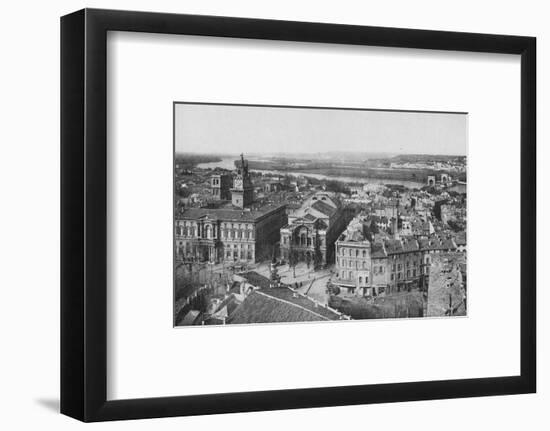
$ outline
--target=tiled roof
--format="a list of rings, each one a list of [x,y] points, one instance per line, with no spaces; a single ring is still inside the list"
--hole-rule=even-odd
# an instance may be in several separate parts
[[[337,209],[321,201],[316,201],[311,207],[315,209],[328,216],[330,216],[334,214],[337,210]]]
[[[227,323],[235,324],[254,323],[306,322],[307,321],[316,321],[339,320],[340,316],[335,312],[320,305],[316,307],[314,302],[307,298],[300,296],[294,297],[292,291],[287,288],[273,288],[271,289],[261,289],[250,293],[241,305],[240,304],[229,317]]]
[[[447,238],[441,239],[434,235],[429,238],[417,239],[410,237],[404,237],[400,239],[385,239],[383,243],[378,241],[373,243],[371,250],[373,257],[383,257],[386,255],[408,252],[412,252],[424,250],[452,250],[456,249],[456,245],[451,238]]]
[[[176,219],[189,220],[196,220],[203,217],[215,220],[250,221],[254,221],[269,213],[282,207],[282,205],[266,205],[257,209],[240,209],[220,208],[216,209],[206,208],[188,208],[176,216]]]
[[[348,235],[347,240],[348,241],[352,241],[361,242],[365,241],[365,238],[363,234],[359,230],[355,230]]]
[[[385,247],[387,251],[388,254],[400,253],[404,251],[403,246],[400,240],[391,239],[386,241],[385,242]]]
[[[456,245],[451,238],[440,239],[437,235],[433,235],[426,239],[419,239],[420,248],[424,250],[441,250],[456,249]]]
[[[270,289],[262,289],[260,292],[278,299],[287,301],[299,306],[303,307],[314,313],[319,314],[330,320],[339,320],[340,315],[331,309],[318,304],[317,307],[315,301],[309,297],[304,295],[295,293],[291,288],[272,288]]]
[[[387,254],[384,245],[381,243],[372,243],[371,248],[371,256],[374,258],[382,258],[387,256]]]
[[[411,238],[407,238],[402,240],[403,248],[404,251],[409,252],[418,251],[419,249],[419,245],[416,239]]]

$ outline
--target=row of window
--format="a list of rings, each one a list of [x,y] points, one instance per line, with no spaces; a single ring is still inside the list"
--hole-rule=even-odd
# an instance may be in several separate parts
[[[402,280],[403,278],[403,273],[401,272],[396,273],[398,274],[393,274],[393,272],[390,276],[390,280],[393,281],[397,279],[398,280]],[[406,278],[416,277],[417,275],[417,270],[415,269],[411,270],[407,270],[406,274]],[[420,273],[422,273],[422,270],[420,270]]]
[[[225,259],[245,259],[249,260],[253,259],[253,246],[249,244],[228,244],[225,248]]]
[[[342,267],[347,267],[351,268],[355,267],[355,269],[368,269],[368,262],[364,261],[358,261],[346,260],[342,258],[339,258],[339,265]]]
[[[359,269],[368,269],[369,267],[367,261],[358,261],[346,260],[341,258],[337,258],[337,262],[341,267],[345,267]],[[374,274],[385,274],[385,267],[382,265],[374,265],[373,270]],[[401,271],[403,270],[403,264],[392,264],[392,272]],[[412,261],[413,271],[416,277],[416,270],[417,260]],[[407,261],[405,266],[408,268],[411,266],[411,262]],[[410,269],[406,270],[410,273]]]
[[[249,244],[242,244],[238,243],[240,244],[226,244],[225,247],[227,249],[246,249],[253,250],[253,245]]]
[[[343,279],[354,280],[355,275],[354,271],[347,271],[347,272],[343,270],[341,272],[341,278]],[[358,279],[358,283],[360,284],[364,284],[362,283],[368,284],[369,280],[368,276],[359,276]]]
[[[399,264],[392,264],[392,270],[394,273],[397,269],[397,271],[401,271],[403,269],[403,265],[401,263]],[[411,267],[411,265],[416,268],[418,262],[415,260],[411,261],[406,261],[405,266],[407,268]]]
[[[225,239],[254,239],[254,232],[252,231],[228,231],[222,230],[222,238]]]
[[[199,235],[198,229],[193,227],[185,228],[187,227],[176,227],[176,235],[196,238],[199,237],[211,239],[217,237],[215,230],[211,229],[209,225],[203,229],[202,235]],[[254,231],[234,230],[222,230],[221,233],[223,239],[254,239]]]
[[[249,229],[247,230],[253,229],[254,224],[250,223],[237,223],[227,222],[223,222],[219,225],[223,228],[228,229]],[[178,224],[179,227],[197,227],[198,223],[194,221],[187,221],[183,220],[185,221],[179,221]],[[206,226],[211,226],[208,224],[206,224]]]
[[[254,250],[252,246],[247,244],[237,244],[239,245],[234,244],[233,246],[227,246],[224,252],[226,258],[229,259],[233,258],[236,259],[246,259],[250,260],[253,259]],[[184,255],[182,256],[192,257],[194,251],[192,245],[183,242],[179,242],[176,250],[178,255]],[[195,251],[199,251],[196,248]]]
[[[341,256],[357,257],[357,258],[361,257],[366,258],[367,256],[367,251],[363,249],[364,250],[354,249],[350,249],[342,247],[341,249],[340,247],[340,252]]]
[[[293,245],[302,246],[311,246],[315,243],[312,239],[312,238],[302,235],[296,238],[296,243]],[[284,245],[289,245],[290,241],[289,237],[283,236],[281,240],[283,246]],[[319,245],[323,245],[325,240],[321,237],[322,238],[318,238],[317,244]]]
[[[403,271],[404,267],[409,274],[414,274],[415,277],[417,272],[419,261],[415,260],[410,261],[406,261],[404,265],[400,263],[391,265],[391,270],[393,273]],[[368,269],[369,267],[368,261],[363,261],[347,260],[337,256],[337,263],[340,267],[347,268],[364,269]],[[374,265],[373,270],[374,274],[385,274],[385,265]],[[428,265],[430,264],[430,259],[428,255],[425,260]],[[420,268],[420,273],[422,273],[422,268]],[[411,266],[412,268],[412,273],[411,270]]]

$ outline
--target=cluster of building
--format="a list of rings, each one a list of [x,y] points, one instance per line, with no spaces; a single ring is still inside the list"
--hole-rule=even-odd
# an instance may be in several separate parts
[[[456,184],[448,174],[429,176],[425,189],[390,188],[380,184],[352,186],[348,195],[311,188],[307,194],[298,193],[301,187],[297,180],[294,192],[280,181],[264,181],[259,189],[254,186],[247,161],[242,154],[234,172],[215,172],[209,176],[209,197],[199,205],[176,205],[175,224],[175,258],[180,265],[200,263],[243,265],[272,260],[270,279],[251,271],[233,274],[233,280],[209,292],[209,304],[197,304],[206,297],[196,291],[184,299],[175,322],[186,324],[255,323],[285,321],[332,320],[348,319],[347,315],[323,305],[281,282],[277,275],[276,265],[304,263],[313,269],[330,267],[332,271],[330,285],[337,287],[342,296],[375,298],[413,291],[426,293],[427,315],[459,315],[466,311],[466,216],[465,195],[456,196],[451,190]],[[289,196],[289,199],[275,199],[274,196]]]
[[[346,229],[340,236],[336,242],[336,279],[332,281],[340,287],[350,293],[365,296],[374,296],[418,289],[423,289],[428,286],[430,265],[435,254],[457,251],[458,247],[452,236],[444,236],[433,233],[429,235],[429,228],[417,235],[402,235],[403,230],[398,227],[397,218],[393,218],[389,229],[379,229],[384,232],[383,236],[373,232],[372,225],[373,218],[360,214],[352,220]],[[406,226],[405,230],[409,231],[410,227]]]
[[[203,207],[195,208],[183,208],[176,213],[175,228],[175,249],[176,259],[191,262],[256,262],[271,257],[273,249],[279,240],[280,228],[287,223],[286,209],[285,204],[255,204],[252,184],[247,162],[242,156],[234,178],[228,175],[214,175],[211,179],[212,194],[216,199]]]
[[[312,264],[316,267],[325,265],[333,260],[334,243],[346,225],[349,214],[342,206],[341,202],[328,192],[318,192],[309,197],[299,208],[288,210],[288,224],[280,229],[280,257],[283,262],[293,261],[297,262],[304,261]]]
[[[350,219],[350,212],[345,210],[341,203],[333,194],[326,192],[316,192],[298,205],[263,203],[256,202],[247,161],[242,155],[234,176],[216,174],[211,177],[211,194],[214,199],[201,207],[185,207],[176,212],[175,229],[175,252],[177,260],[196,262],[240,262],[255,263],[278,255],[282,261],[309,262],[318,267],[333,261],[334,243]],[[275,189],[279,186],[270,183],[269,188]]]

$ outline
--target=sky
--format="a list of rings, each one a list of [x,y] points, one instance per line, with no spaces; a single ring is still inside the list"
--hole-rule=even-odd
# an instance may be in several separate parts
[[[175,145],[177,153],[187,152],[223,154],[232,153],[313,153],[337,151],[371,153],[461,155],[466,155],[468,134],[468,115],[464,113],[442,113],[323,109],[230,105],[212,105],[177,103],[175,107]]]

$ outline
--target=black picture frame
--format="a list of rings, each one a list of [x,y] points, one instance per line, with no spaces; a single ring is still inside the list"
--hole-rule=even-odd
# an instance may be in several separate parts
[[[536,38],[527,37],[389,28],[252,19],[89,9],[84,9],[61,18],[61,413],[85,421],[98,421],[330,406],[529,393],[536,390]],[[521,374],[517,376],[367,385],[248,392],[107,401],[107,169],[107,44],[107,31],[122,31],[357,45],[512,54],[521,55],[521,294]]]

